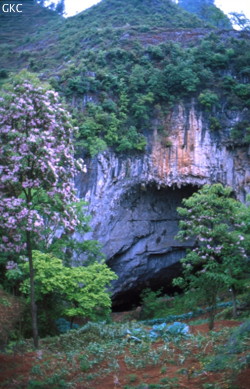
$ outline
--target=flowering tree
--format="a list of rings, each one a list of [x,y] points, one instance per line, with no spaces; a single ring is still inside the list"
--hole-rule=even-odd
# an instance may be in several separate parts
[[[232,189],[228,187],[224,187],[220,184],[216,184],[211,186],[206,185],[196,193],[189,198],[183,200],[184,207],[177,209],[182,219],[180,222],[180,230],[177,237],[182,240],[186,240],[191,238],[195,239],[195,248],[187,253],[186,257],[182,260],[183,272],[183,276],[174,280],[174,284],[182,287],[188,290],[194,290],[197,298],[203,298],[207,304],[211,307],[209,328],[213,329],[216,301],[219,291],[224,288],[230,288],[232,291],[234,307],[234,314],[236,314],[236,302],[235,293],[237,282],[242,275],[247,264],[247,257],[244,232],[246,225],[244,218],[247,208],[232,197]]]
[[[73,127],[71,118],[59,101],[58,95],[47,87],[40,84],[38,80],[27,73],[23,72],[16,79],[14,83],[2,96],[0,102],[0,250],[8,254],[10,260],[16,253],[26,255],[29,263],[32,322],[34,345],[38,346],[37,316],[34,289],[34,275],[32,250],[36,248],[39,241],[47,239],[48,245],[55,232],[55,228],[61,227],[64,232],[73,233],[79,222],[77,216],[75,205],[78,201],[75,194],[73,181],[77,167],[73,155]],[[82,161],[78,161],[78,167],[84,169]]]

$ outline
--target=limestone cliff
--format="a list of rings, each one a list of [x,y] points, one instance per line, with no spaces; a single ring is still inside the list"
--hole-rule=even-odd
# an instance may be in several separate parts
[[[135,302],[139,292],[147,286],[158,288],[167,286],[179,270],[179,259],[184,255],[186,247],[193,242],[184,243],[174,240],[178,227],[178,216],[175,208],[180,205],[182,198],[189,196],[203,184],[220,182],[234,188],[237,197],[243,202],[250,190],[250,150],[245,146],[234,148],[224,139],[222,131],[218,134],[209,130],[205,115],[195,107],[194,101],[188,105],[178,105],[164,120],[165,135],[156,130],[148,138],[148,149],[146,153],[139,155],[118,156],[111,152],[104,152],[88,163],[88,174],[77,177],[77,185],[79,196],[89,202],[89,210],[92,215],[92,231],[88,236],[100,241],[110,266],[120,277],[114,284],[113,295],[114,304],[120,306]],[[224,134],[237,118],[226,118]]]

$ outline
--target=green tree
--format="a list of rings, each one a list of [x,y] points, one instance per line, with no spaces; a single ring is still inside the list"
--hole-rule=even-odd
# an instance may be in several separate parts
[[[65,0],[56,0],[58,1],[50,0],[36,0],[37,3],[43,7],[46,7],[52,10],[55,10],[59,15],[63,15],[65,8]]]
[[[211,310],[210,312],[209,329],[213,329],[216,304],[219,291],[231,288],[234,308],[234,316],[236,313],[236,292],[237,284],[244,273],[247,265],[246,228],[246,222],[245,218],[249,211],[247,207],[232,197],[232,189],[228,187],[224,187],[220,184],[206,185],[196,193],[189,198],[182,201],[184,206],[176,209],[181,217],[180,228],[177,238],[184,240],[194,239],[194,249],[189,251],[184,259],[181,260],[183,268],[183,272],[182,276],[174,280],[174,284],[183,288],[187,291],[193,290],[197,300],[201,300],[210,306]]]
[[[204,5],[209,6],[215,5],[214,4],[214,0],[179,0],[178,5],[187,11],[193,13],[199,13],[202,8]]]
[[[77,162],[74,158],[73,137],[74,129],[71,117],[60,102],[57,93],[49,89],[47,85],[42,85],[37,78],[24,71],[19,74],[3,95],[0,101],[0,191],[0,245],[1,251],[11,258],[24,254],[28,258],[30,279],[30,296],[34,345],[38,348],[37,309],[35,299],[34,273],[32,252],[37,246],[38,242],[44,240],[44,236],[53,233],[55,225],[61,228],[65,233],[72,234],[80,223],[76,210],[77,199],[74,187],[74,177],[77,171]],[[78,166],[84,171],[84,166],[80,160]]]
[[[246,17],[244,13],[231,12],[229,15],[230,15],[230,19],[233,25],[239,27],[241,31],[242,30],[246,30],[249,31],[250,29],[250,20]]]
[[[178,5],[184,9],[189,12],[197,15],[198,17],[219,28],[230,28],[232,27],[229,19],[220,9],[216,7],[213,0],[179,0]]]
[[[111,302],[110,296],[106,288],[110,285],[111,281],[117,278],[114,272],[110,270],[106,264],[95,262],[87,266],[68,267],[64,265],[62,260],[50,254],[43,253],[35,250],[33,253],[35,276],[35,287],[36,301],[43,302],[52,295],[56,295],[61,302],[61,313],[71,319],[71,323],[73,324],[74,317],[79,316],[95,320],[99,317],[105,317],[110,312]],[[20,285],[20,289],[25,295],[29,296],[30,292],[29,273],[29,268],[28,263],[24,261],[19,267],[24,279]],[[14,270],[9,270],[10,273]]]
[[[62,0],[58,1],[58,2],[55,9],[56,11],[59,15],[63,15],[65,10],[65,0]]]
[[[219,99],[218,95],[213,92],[209,90],[205,90],[204,92],[200,93],[199,98],[198,96],[198,101],[204,106],[205,110],[210,111],[214,108],[212,107],[217,107],[219,103]]]
[[[199,83],[199,79],[196,73],[193,68],[194,68],[193,64],[188,61],[184,61],[180,60],[178,64],[171,63],[166,66],[163,73],[164,77],[165,88],[167,89],[169,94],[178,95],[186,94],[188,95],[192,92],[196,91],[197,87]]]

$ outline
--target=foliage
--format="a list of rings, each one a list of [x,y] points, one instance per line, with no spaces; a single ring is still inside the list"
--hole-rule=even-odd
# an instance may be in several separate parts
[[[200,9],[201,9],[204,4],[209,5],[209,6],[214,5],[214,0],[179,0],[178,5],[182,7],[189,12],[191,12],[193,13]]]
[[[211,311],[211,307],[203,307],[203,301],[199,301],[197,306],[197,294],[195,290],[186,291],[182,294],[176,294],[173,298],[162,294],[162,290],[153,291],[147,287],[141,294],[141,303],[142,309],[140,315],[139,320],[146,324],[150,325],[166,323],[170,323],[176,321],[183,321],[191,319]],[[238,286],[240,292],[241,288],[246,293],[239,295],[240,305],[244,306],[248,304],[249,295],[247,279],[239,282]],[[223,312],[227,310],[230,311],[230,319],[232,316],[232,305],[233,307],[232,301],[220,302],[220,295],[215,305],[218,310],[225,309],[215,317],[223,316]],[[228,292],[228,297],[223,290],[224,299],[230,297],[230,292]]]
[[[204,107],[206,110],[211,111],[214,106],[218,105],[219,100],[218,96],[214,93],[208,90],[206,90],[199,95],[198,100]]]
[[[64,266],[62,260],[50,254],[42,253],[38,251],[33,252],[35,276],[35,283],[36,301],[40,301],[47,300],[51,294],[55,294],[61,303],[61,314],[71,318],[78,316],[95,320],[101,317],[105,317],[109,313],[111,305],[111,300],[106,288],[116,276],[105,264],[101,264],[96,262],[87,266],[70,267]],[[29,295],[29,267],[27,262],[19,265],[25,279],[21,284],[20,289],[25,295]]]
[[[73,127],[70,117],[59,102],[57,94],[45,86],[39,85],[39,81],[34,77],[23,72],[16,78],[15,83],[3,96],[1,102],[1,110],[2,114],[1,123],[1,201],[2,212],[1,223],[1,248],[3,252],[16,253],[26,253],[27,246],[26,235],[28,231],[31,236],[33,248],[37,246],[37,240],[43,240],[43,244],[48,247],[59,227],[64,227],[65,233],[74,231],[79,222],[77,218],[76,211],[78,201],[75,195],[72,180],[76,171],[77,164],[73,158],[73,148],[72,141]],[[84,165],[78,164],[80,168],[84,169]]]
[[[163,126],[170,108],[177,102],[192,97],[197,98],[204,110],[214,114],[210,119],[210,127],[218,132],[223,128],[221,111],[223,106],[227,110],[238,110],[245,121],[249,121],[249,100],[247,82],[248,78],[242,79],[243,72],[249,78],[248,63],[249,41],[241,41],[241,50],[238,40],[232,39],[225,42],[212,34],[199,43],[197,47],[183,47],[173,42],[163,43],[156,46],[144,46],[140,44],[132,46],[129,52],[121,49],[108,47],[97,50],[88,50],[81,54],[81,60],[75,68],[71,64],[62,71],[60,81],[52,80],[54,87],[67,95],[69,100],[73,98],[76,115],[80,130],[78,134],[77,145],[89,152],[92,156],[108,147],[112,148],[119,152],[134,151],[142,151],[146,145],[144,135],[153,128],[153,118],[157,116],[159,122],[159,126]],[[87,86],[83,91],[79,89],[73,90],[70,83],[71,76],[81,74],[79,85],[83,84]],[[248,140],[246,129],[241,128],[238,138]],[[226,75],[222,77],[222,72],[232,74],[234,77]],[[82,106],[82,98],[85,102]]]
[[[72,329],[76,329],[79,328],[79,325],[77,324],[71,323],[67,320],[63,318],[60,318],[56,320],[56,326],[60,334],[63,333],[65,333]]]
[[[231,24],[228,18],[220,9],[216,7],[213,0],[179,0],[178,5],[187,11],[193,13],[210,24],[217,27],[222,28],[231,28]]]
[[[211,307],[201,308],[197,307],[194,311],[190,311],[185,313],[179,314],[168,314],[165,316],[160,318],[156,318],[143,320],[143,323],[147,325],[152,325],[165,323],[169,323],[177,321],[184,321],[192,319],[210,311],[211,311]],[[220,308],[232,307],[232,302],[220,302],[222,303],[217,303],[215,307]]]
[[[243,144],[249,144],[250,140],[250,129],[249,122],[244,120],[242,121],[238,121],[232,129],[231,132],[231,138],[235,143],[236,144],[242,145]]]
[[[230,15],[230,19],[233,25],[235,26],[235,25],[239,27],[241,30],[245,30],[249,31],[250,29],[250,20],[246,17],[244,13],[232,12],[228,15]]]
[[[176,341],[172,339],[165,339],[164,343],[158,342],[143,341],[139,343],[129,341],[126,337],[126,330],[136,331],[138,323],[131,322],[123,324],[119,323],[108,324],[104,322],[98,323],[89,323],[77,330],[73,330],[56,337],[49,337],[41,341],[41,347],[36,356],[31,362],[32,368],[23,376],[19,372],[18,363],[15,367],[15,384],[28,387],[49,388],[70,387],[75,388],[79,386],[79,382],[87,388],[98,387],[104,382],[112,388],[114,382],[127,383],[124,387],[137,389],[152,388],[177,388],[181,386],[190,386],[190,382],[194,382],[201,387],[211,387],[213,380],[207,378],[207,371],[213,369],[217,360],[222,365],[226,359],[233,361],[233,365],[224,365],[223,374],[217,369],[215,380],[220,383],[232,384],[237,381],[237,374],[243,369],[249,365],[249,357],[247,353],[247,348],[249,344],[249,323],[247,322],[235,330],[224,328],[220,331],[207,334],[198,333],[185,338],[181,337]],[[30,341],[26,340],[23,350],[30,351]],[[11,380],[4,380],[3,387],[13,386]],[[23,355],[21,363],[30,359],[30,353]],[[139,324],[143,331],[148,331],[148,325]],[[155,371],[156,375],[148,374],[147,367],[150,367],[150,372]],[[237,338],[237,348],[231,346]],[[170,377],[169,370],[176,376]]]
[[[176,209],[182,218],[180,222],[180,230],[177,237],[182,240],[194,239],[195,248],[187,253],[186,257],[182,260],[183,272],[183,276],[174,280],[174,285],[178,285],[187,290],[195,290],[197,298],[203,299],[211,307],[210,318],[210,329],[213,328],[214,312],[218,292],[224,288],[231,288],[233,295],[234,304],[236,304],[235,293],[238,281],[247,269],[247,257],[244,231],[250,221],[244,220],[247,213],[247,207],[246,207],[231,197],[232,191],[229,187],[225,188],[220,184],[210,185],[206,185],[188,199],[183,200],[184,207]],[[236,315],[236,306],[234,307]]]
[[[233,331],[226,343],[218,349],[217,354],[213,357],[208,359],[205,367],[207,371],[218,371],[226,369],[230,365],[234,370],[239,371],[249,366],[250,364],[250,358],[248,353],[247,353],[239,358],[239,355],[244,352],[248,351],[248,344],[250,337],[250,321],[247,320],[237,328]]]
[[[120,27],[124,26],[128,23],[134,26],[150,26],[155,25],[163,27],[164,26],[174,27],[179,26],[188,28],[192,26],[192,21],[196,27],[203,25],[196,17],[188,15],[177,7],[171,0],[158,1],[157,7],[151,0],[128,0],[124,5],[124,1],[114,0],[107,0],[98,5],[98,9],[90,9],[77,17],[77,22],[83,21],[85,23],[87,19],[91,27],[95,25],[99,22],[99,27],[103,28],[106,27]]]
[[[37,3],[41,6],[49,9],[54,11],[60,15],[63,15],[65,8],[65,0],[55,0],[57,1],[51,0],[36,0]]]
[[[123,2],[116,0],[106,0],[74,17],[63,20],[53,17],[47,29],[40,28],[37,34],[25,36],[23,45],[31,44],[25,51],[13,50],[8,55],[7,62],[1,61],[1,69],[14,67],[17,62],[33,71],[41,72],[46,79],[50,78],[53,88],[65,97],[72,109],[75,120],[79,128],[77,139],[77,149],[94,156],[109,147],[120,153],[144,151],[146,146],[146,136],[154,127],[154,117],[159,121],[159,126],[163,126],[173,104],[197,98],[204,110],[213,111],[210,128],[220,131],[224,129],[228,110],[236,110],[239,114],[240,120],[249,121],[249,93],[247,85],[249,81],[249,41],[247,36],[240,36],[233,32],[227,36],[218,30],[206,30],[208,34],[198,41],[190,38],[183,28],[193,28],[207,25],[207,21],[218,28],[230,28],[219,9],[215,7],[213,1],[188,1],[189,11],[200,10],[200,15],[206,22],[199,20],[196,16],[184,11],[172,1],[158,1],[157,6],[150,0],[140,1],[130,0]],[[249,144],[249,137],[246,129],[241,128],[238,138],[232,137],[232,143],[237,143],[240,139],[244,139],[244,143]],[[167,32],[166,28],[179,28],[178,36],[166,40],[164,37]],[[49,31],[50,45],[44,45]],[[3,58],[8,54],[3,48]]]
[[[219,120],[218,119],[218,118],[211,116],[210,115],[209,122],[209,128],[213,131],[219,131],[221,128],[221,124]]]
[[[23,301],[19,298],[13,296],[4,291],[0,287],[0,347],[7,344],[10,338],[15,338],[15,324],[21,321],[21,316],[23,313]]]
[[[155,291],[152,290],[148,288],[143,290],[140,297],[141,297],[142,310],[141,317],[142,319],[146,319],[154,317],[160,315],[162,315],[158,312],[161,311],[162,305],[161,301],[160,301],[159,297],[162,293],[161,290]]]
[[[5,69],[0,69],[0,79],[7,79],[8,77],[8,71]]]
[[[239,353],[240,353],[246,350],[247,348],[246,344],[244,342],[245,339],[250,337],[250,320],[248,319],[237,328],[235,329],[225,345],[225,351],[230,354]]]
[[[22,254],[27,247],[26,236],[27,230],[32,236],[32,243],[35,248],[37,239],[46,239],[48,246],[56,231],[61,225],[67,232],[72,232],[78,224],[75,208],[77,202],[72,181],[76,171],[76,163],[73,157],[73,147],[72,143],[73,127],[70,117],[58,100],[58,95],[46,86],[39,85],[39,81],[32,76],[30,81],[30,75],[23,72],[16,79],[15,84],[10,86],[10,90],[3,94],[1,101],[1,167],[1,222],[0,226],[2,234],[1,251]]]
[[[63,15],[65,10],[65,0],[59,0],[56,6],[55,10],[59,15]]]
[[[75,194],[73,180],[78,168],[85,171],[82,161],[76,162],[74,158],[74,150],[72,141],[74,129],[71,118],[60,102],[57,93],[42,85],[36,77],[30,75],[26,72],[21,72],[14,80],[13,84],[6,86],[0,102],[0,139],[1,143],[0,150],[0,176],[1,180],[0,189],[0,204],[1,212],[0,221],[1,251],[14,259],[17,254],[25,254],[29,262],[31,307],[34,338],[34,343],[38,347],[38,340],[34,285],[34,275],[32,250],[37,247],[37,242],[44,240],[49,245],[55,234],[55,230],[61,227],[66,234],[74,232],[79,223],[75,205],[78,201]]]

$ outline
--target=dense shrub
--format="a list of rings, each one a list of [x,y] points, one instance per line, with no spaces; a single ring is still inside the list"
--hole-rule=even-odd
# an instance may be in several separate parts
[[[0,287],[0,347],[6,345],[8,341],[11,337],[15,339],[15,330],[17,322],[21,322],[21,317],[24,309],[24,305],[20,298],[14,297],[4,291]]]

